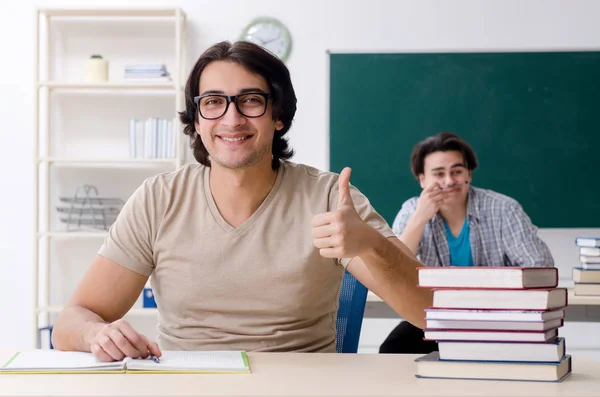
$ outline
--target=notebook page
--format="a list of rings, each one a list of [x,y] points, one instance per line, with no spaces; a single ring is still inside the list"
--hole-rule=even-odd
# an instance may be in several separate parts
[[[38,351],[21,352],[13,359],[6,363],[1,363],[0,371],[44,370],[63,369],[85,370],[86,369],[120,369],[125,365],[121,362],[102,362],[95,359],[91,353],[81,352],[69,352],[53,350],[36,350]]]
[[[131,360],[127,365],[128,369],[163,370],[243,370],[247,369],[241,351],[163,351],[159,363],[155,363],[151,360],[147,359],[139,359]]]

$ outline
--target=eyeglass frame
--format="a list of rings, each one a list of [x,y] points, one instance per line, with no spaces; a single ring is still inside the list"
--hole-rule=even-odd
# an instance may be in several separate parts
[[[258,92],[246,92],[239,94],[230,96],[222,94],[209,93],[193,97],[193,102],[195,103],[198,113],[203,119],[208,120],[216,120],[224,116],[227,112],[230,104],[233,102],[238,113],[243,116],[249,118],[258,118],[264,116],[268,107],[268,100],[272,98],[272,94],[263,92],[256,91]],[[265,104],[263,112],[259,115],[255,116],[249,116],[245,114],[240,110],[237,100],[240,96],[244,96],[246,95],[258,95],[262,96],[265,100]],[[200,110],[199,101],[204,98],[212,96],[219,97],[226,99],[226,104],[224,112],[220,116],[212,118],[208,118],[203,116]]]

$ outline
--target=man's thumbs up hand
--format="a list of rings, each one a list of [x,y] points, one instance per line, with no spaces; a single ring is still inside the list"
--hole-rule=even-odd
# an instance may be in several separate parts
[[[329,258],[351,258],[360,255],[370,248],[365,237],[371,234],[370,232],[374,231],[368,224],[361,219],[355,208],[350,191],[350,182],[351,168],[345,167],[340,174],[338,182],[338,204],[336,210],[316,215],[312,221],[312,234],[315,247],[319,248],[322,256]]]

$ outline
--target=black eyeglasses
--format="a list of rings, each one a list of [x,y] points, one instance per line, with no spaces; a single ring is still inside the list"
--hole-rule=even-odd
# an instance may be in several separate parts
[[[266,112],[268,101],[271,95],[266,93],[258,92],[252,92],[231,96],[216,94],[207,94],[194,97],[194,101],[202,118],[209,120],[214,120],[223,116],[228,110],[230,103],[235,103],[236,110],[242,115],[249,118],[255,118],[263,116]]]

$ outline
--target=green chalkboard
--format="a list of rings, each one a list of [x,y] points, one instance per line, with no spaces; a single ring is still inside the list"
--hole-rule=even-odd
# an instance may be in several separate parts
[[[480,165],[474,174],[473,184],[509,195],[520,202],[535,224],[540,227],[600,227],[600,181],[594,177],[599,166],[600,130],[600,52],[504,52],[487,53],[330,54],[330,169],[338,173],[345,165],[353,168],[351,182],[367,195],[376,209],[391,223],[405,199],[420,194],[419,185],[410,172],[410,153],[416,142],[442,131],[455,132],[467,140],[476,151]]]

